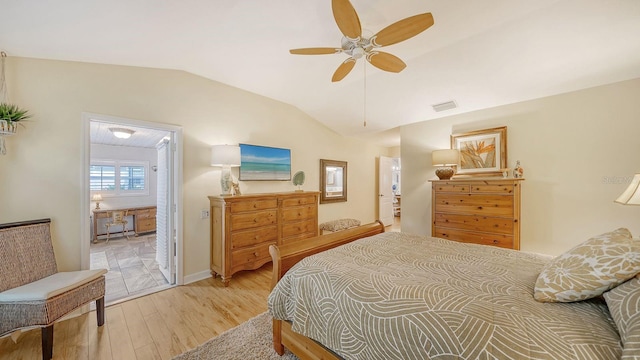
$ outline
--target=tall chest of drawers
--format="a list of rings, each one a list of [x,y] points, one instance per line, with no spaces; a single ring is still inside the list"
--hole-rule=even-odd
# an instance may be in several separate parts
[[[288,192],[283,193],[255,194],[223,197],[219,196],[209,196],[210,204],[210,229],[211,257],[210,266],[212,275],[220,275],[225,286],[227,286],[233,274],[242,270],[252,270],[260,267],[271,260],[268,250],[270,244],[282,244],[318,235],[318,192]]]
[[[432,236],[456,241],[489,245],[520,250],[520,221],[521,183],[523,179],[511,179],[497,178],[495,179],[466,179],[432,180]]]

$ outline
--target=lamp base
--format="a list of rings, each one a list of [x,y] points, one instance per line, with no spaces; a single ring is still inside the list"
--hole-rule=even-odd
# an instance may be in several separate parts
[[[441,181],[442,180],[449,180],[455,173],[454,169],[450,167],[444,167],[440,168],[437,168],[435,172],[435,173]]]
[[[231,176],[230,167],[226,166],[223,166],[221,174],[220,182],[221,188],[222,191],[221,196],[231,196],[232,194],[231,189],[232,185],[231,180]]]

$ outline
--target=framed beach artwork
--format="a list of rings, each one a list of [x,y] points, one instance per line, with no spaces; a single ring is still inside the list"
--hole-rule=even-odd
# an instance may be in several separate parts
[[[459,149],[460,157],[460,162],[456,173],[462,175],[502,175],[502,169],[506,168],[507,158],[507,127],[501,127],[456,134],[451,135],[451,149]]]
[[[291,180],[291,153],[290,149],[279,148],[262,146],[245,144],[239,144],[241,155],[241,163],[239,173],[239,180],[243,181],[262,180],[288,181]]]

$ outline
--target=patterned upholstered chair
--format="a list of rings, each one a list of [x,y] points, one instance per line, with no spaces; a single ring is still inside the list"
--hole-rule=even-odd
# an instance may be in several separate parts
[[[53,351],[53,325],[55,321],[74,310],[92,301],[96,301],[97,322],[99,327],[104,324],[105,269],[67,272],[58,272],[52,245],[50,231],[50,219],[7,224],[0,224],[0,337],[20,329],[34,327],[42,327],[42,347],[43,359],[51,359]]]

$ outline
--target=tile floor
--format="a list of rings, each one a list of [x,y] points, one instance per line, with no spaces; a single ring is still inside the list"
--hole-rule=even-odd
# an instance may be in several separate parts
[[[104,268],[109,270],[106,276],[106,288],[105,301],[109,303],[159,287],[165,287],[170,285],[158,268],[158,264],[155,259],[156,247],[156,238],[154,234],[135,237],[131,235],[129,239],[125,237],[111,238],[107,244],[105,240],[99,239],[97,243],[92,243],[90,247],[90,269]]]

